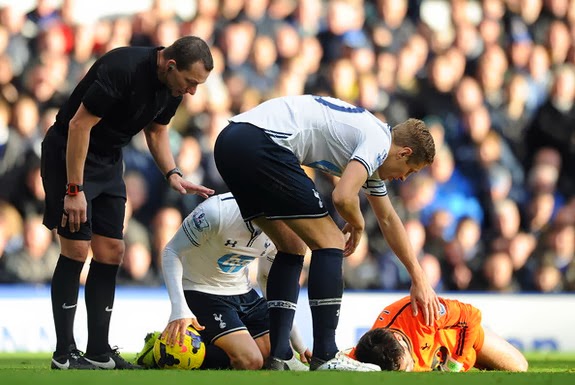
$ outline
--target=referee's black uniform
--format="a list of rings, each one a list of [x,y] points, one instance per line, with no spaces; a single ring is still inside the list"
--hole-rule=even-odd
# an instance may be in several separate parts
[[[175,59],[164,57],[163,47],[123,47],[110,51],[97,60],[77,86],[66,103],[60,108],[54,124],[48,131],[42,143],[41,174],[46,195],[45,202],[44,224],[51,229],[56,229],[66,249],[60,256],[52,278],[51,295],[57,342],[51,365],[52,369],[140,369],[122,358],[117,350],[112,349],[108,342],[109,329],[115,294],[116,277],[123,250],[123,227],[125,212],[126,190],[123,178],[122,148],[128,144],[133,136],[153,122],[166,127],[182,100],[182,93],[175,97],[172,88],[183,77],[189,63],[181,63],[183,72],[177,71]],[[76,348],[73,329],[79,289],[79,278],[88,250],[85,240],[90,242],[94,255],[86,281],[85,293],[88,327],[88,342],[85,355]],[[81,119],[93,119],[93,127],[84,127],[91,123],[83,120],[79,129],[90,129],[87,151],[80,180],[68,180],[68,173],[79,166],[67,164],[67,154],[77,155],[84,147],[67,148],[70,123],[80,110]],[[69,217],[67,226],[64,222],[66,194],[74,198],[78,191],[83,191],[86,203],[85,210],[87,221],[80,224],[79,231],[72,231]],[[205,53],[211,62],[211,55],[205,42],[196,37],[183,37],[169,47],[174,54],[176,44],[186,52],[194,52],[195,42],[201,45],[198,52]],[[81,136],[75,135],[69,145],[85,146],[86,142],[75,144]],[[171,74],[172,86],[165,74],[160,78],[160,70]],[[67,187],[67,183],[78,183],[73,191]],[[156,152],[167,150],[155,147]],[[161,58],[166,59],[160,69]],[[93,235],[102,236],[96,240]]]
[[[57,228],[59,234],[69,239],[90,240],[92,232],[107,237],[122,239],[126,194],[123,178],[122,147],[128,144],[132,137],[153,121],[162,124],[168,124],[175,113],[183,97],[173,97],[169,89],[157,79],[157,51],[161,48],[125,47],[113,50],[98,59],[78,85],[57,115],[55,124],[49,129],[42,144],[42,163],[41,170],[46,196],[46,206],[43,223],[50,229]],[[81,224],[80,231],[72,233],[69,228],[60,226],[67,180],[66,169],[66,146],[69,123],[82,102],[88,111],[102,119],[91,129],[89,147],[84,169],[84,192],[86,197],[88,222]]]

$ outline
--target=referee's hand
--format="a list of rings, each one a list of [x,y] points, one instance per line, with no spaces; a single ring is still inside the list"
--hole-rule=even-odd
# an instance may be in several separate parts
[[[85,223],[87,220],[87,204],[84,192],[79,192],[77,195],[73,196],[66,195],[64,198],[64,204],[62,217],[61,222],[61,227],[69,226],[70,231],[73,233],[79,231],[81,223]]]
[[[214,194],[214,190],[208,188],[201,185],[197,185],[191,182],[184,179],[176,174],[172,174],[169,179],[169,183],[172,188],[182,194],[195,194],[207,199],[210,195]]]

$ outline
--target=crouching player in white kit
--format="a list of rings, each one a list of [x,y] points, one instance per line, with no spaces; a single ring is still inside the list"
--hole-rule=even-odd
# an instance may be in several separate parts
[[[248,273],[248,265],[259,257],[258,282],[264,294],[268,272],[276,252],[275,246],[263,232],[242,218],[234,197],[229,193],[211,197],[202,203],[186,217],[179,229],[164,249],[162,259],[163,275],[171,303],[171,312],[168,325],[162,333],[167,342],[173,344],[182,343],[186,328],[190,324],[199,331],[206,346],[206,356],[200,369],[240,369],[253,370],[262,368],[264,361],[270,354],[269,319],[267,303],[250,284]],[[312,357],[294,326],[291,335],[291,344],[300,356],[301,362],[294,358],[288,362],[291,370],[308,370],[308,366],[302,364]],[[143,366],[152,359],[151,346],[160,333],[147,336],[146,345],[136,360]]]

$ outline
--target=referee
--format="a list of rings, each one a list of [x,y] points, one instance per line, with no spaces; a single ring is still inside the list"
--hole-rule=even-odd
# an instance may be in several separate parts
[[[191,193],[207,198],[214,190],[185,181],[176,165],[169,146],[168,125],[185,93],[195,94],[198,85],[204,83],[213,67],[213,59],[208,45],[199,37],[187,36],[179,39],[168,47],[121,47],[108,52],[95,62],[60,109],[54,124],[48,131],[42,143],[41,168],[43,184],[46,193],[44,223],[49,229],[57,228],[61,249],[60,257],[52,278],[51,297],[57,342],[51,365],[52,369],[136,369],[140,368],[125,361],[116,349],[111,348],[108,341],[109,328],[115,295],[116,275],[124,254],[123,229],[126,195],[123,173],[122,148],[127,145],[133,136],[143,129],[150,152],[172,188],[182,194]],[[73,327],[78,298],[80,273],[91,247],[93,256],[85,286],[85,299],[87,311],[88,340],[85,355],[76,348]]]

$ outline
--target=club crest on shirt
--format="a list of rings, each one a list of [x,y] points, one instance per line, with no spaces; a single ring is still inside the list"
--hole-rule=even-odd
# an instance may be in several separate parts
[[[201,210],[197,210],[199,211],[193,213],[192,218],[193,223],[195,228],[199,231],[201,232],[205,229],[209,228],[209,222],[207,221],[205,213]]]
[[[263,246],[263,250],[260,254],[261,258],[262,257],[268,253],[268,249],[272,244],[270,240],[268,239],[267,238],[264,242]]]
[[[446,308],[444,304],[440,303],[439,315],[442,316],[446,314]]]

